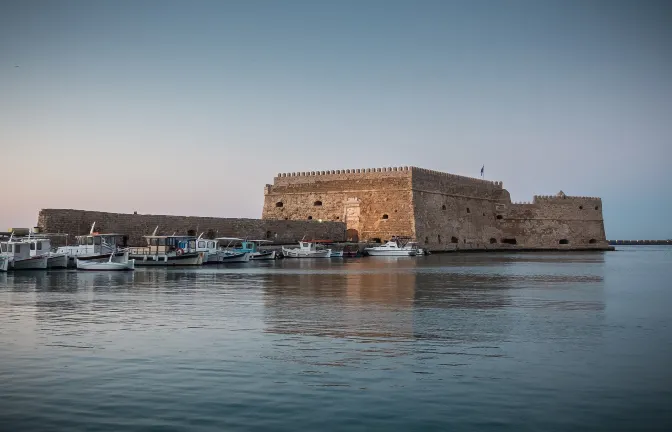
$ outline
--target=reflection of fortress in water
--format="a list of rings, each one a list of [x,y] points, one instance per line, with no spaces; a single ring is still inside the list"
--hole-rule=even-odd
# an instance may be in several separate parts
[[[370,260],[349,263],[345,272],[339,265],[332,272],[325,268],[316,269],[314,264],[292,262],[292,268],[285,272],[268,274],[264,290],[264,317],[267,332],[272,333],[338,337],[373,338],[444,339],[456,341],[503,341],[516,323],[516,319],[509,311],[523,306],[537,309],[546,307],[600,311],[605,308],[602,301],[570,302],[562,305],[542,299],[532,299],[529,305],[521,305],[528,300],[519,297],[517,293],[520,289],[545,290],[554,285],[566,285],[604,282],[600,266],[594,275],[576,274],[527,274],[526,267],[547,263],[558,264],[557,257],[527,256],[519,263],[520,258],[499,256],[490,258],[467,256],[451,260],[446,269],[446,261],[427,259],[397,261],[394,265],[384,260]],[[587,255],[568,257],[566,260],[600,264],[604,262],[603,256]]]
[[[436,321],[436,309],[454,309],[456,314],[473,313],[473,309],[500,309],[511,305],[507,291],[508,281],[506,277],[481,275],[450,274],[427,267],[418,267],[418,260],[408,259],[396,267],[386,260],[369,260],[348,265],[348,272],[301,272],[300,267],[296,272],[273,274],[265,290],[265,319],[268,333],[295,333],[337,337],[383,338],[410,338],[415,339],[429,337],[440,329],[445,330],[441,322]]]

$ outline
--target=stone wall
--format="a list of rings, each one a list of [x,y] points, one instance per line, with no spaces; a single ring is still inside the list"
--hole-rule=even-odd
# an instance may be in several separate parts
[[[396,170],[353,173],[295,176],[277,176],[273,185],[267,185],[262,216],[264,220],[316,220],[342,221],[346,222],[349,230],[348,239],[354,240],[387,239],[394,235],[414,236],[411,182],[411,169],[401,169]]]
[[[497,203],[510,201],[508,192],[502,187],[502,183],[464,177],[422,169],[414,168],[412,178],[414,215],[417,240],[426,248],[435,251],[448,251],[462,249],[485,249],[498,247],[497,243],[490,243],[491,238],[501,238],[501,231],[496,223],[495,207]]]
[[[330,239],[336,241],[345,240],[345,224],[341,222],[294,221],[203,217],[185,216],[126,214],[67,209],[44,209],[39,212],[37,225],[45,232],[54,233],[65,233],[70,235],[70,241],[77,235],[88,234],[92,224],[96,222],[95,231],[129,235],[129,245],[144,245],[143,235],[150,235],[157,225],[159,235],[169,235],[174,233],[186,235],[191,230],[198,235],[204,232],[206,237],[237,237],[253,239],[268,239],[278,243],[293,243],[305,236],[309,238]]]
[[[503,237],[516,240],[517,244],[532,248],[577,249],[603,249],[608,248],[604,227],[601,199],[596,197],[571,197],[561,193],[556,196],[535,196],[533,203],[501,205],[497,213],[502,218],[497,221],[502,230]]]

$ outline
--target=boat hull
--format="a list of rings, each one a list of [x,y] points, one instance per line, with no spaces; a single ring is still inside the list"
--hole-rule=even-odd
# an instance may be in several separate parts
[[[277,257],[276,251],[271,251],[267,252],[256,252],[251,254],[250,259],[253,260],[275,260]]]
[[[7,272],[9,267],[9,260],[5,257],[0,257],[0,272]]]
[[[135,260],[131,259],[124,263],[112,262],[105,262],[83,261],[77,260],[76,266],[78,270],[90,271],[134,271],[134,266]]]
[[[344,256],[344,251],[340,250],[341,251],[333,251],[332,249],[330,256],[332,258],[343,258]]]
[[[72,255],[68,255],[68,268],[77,268],[76,262],[77,260],[82,261],[96,261],[109,260],[110,254],[106,254],[86,255],[82,256]],[[125,258],[124,257],[124,252],[116,252],[113,258],[113,262],[123,262]]]
[[[20,260],[11,262],[11,268],[14,270],[40,270],[47,269],[48,265],[48,259],[46,255],[41,257],[32,257],[28,259]]]
[[[218,264],[235,263],[246,263],[250,261],[250,254],[245,252],[246,253],[223,254],[219,254],[218,258],[219,258]]]
[[[197,266],[203,264],[203,255],[200,253],[186,253],[181,255],[132,255],[129,257],[135,261],[135,266]]]
[[[49,268],[68,268],[68,256],[65,254],[54,254],[49,256],[48,255],[47,266]]]
[[[416,256],[416,250],[406,250],[402,249],[396,250],[382,250],[368,249],[368,248],[364,251],[370,256],[407,256],[405,257],[412,256]]]
[[[328,250],[309,251],[297,249],[289,249],[284,247],[282,249],[284,257],[289,258],[329,258],[331,255],[331,250],[327,249]]]

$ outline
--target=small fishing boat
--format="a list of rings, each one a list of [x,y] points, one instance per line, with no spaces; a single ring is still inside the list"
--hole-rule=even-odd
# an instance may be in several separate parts
[[[119,251],[126,247],[128,237],[122,234],[94,232],[95,222],[91,225],[90,234],[76,237],[77,244],[58,247],[55,254],[66,254],[68,257],[68,267],[76,267],[76,260],[99,260],[106,259],[111,253],[115,252],[115,257],[112,261],[118,261],[122,260],[123,252]]]
[[[30,252],[30,245],[19,240],[14,239],[10,236],[8,241],[0,243],[0,255],[8,260],[8,268],[14,270],[37,270],[46,269],[48,264],[48,260],[47,256],[35,256],[31,257]]]
[[[242,240],[241,242],[236,244],[233,250],[239,252],[245,252],[249,253],[251,260],[276,260],[276,251],[260,251],[259,246],[264,243],[273,243],[269,240]]]
[[[112,253],[107,261],[87,260],[76,260],[76,265],[78,270],[95,271],[130,271],[134,270],[135,259],[129,259],[128,251],[126,251],[123,256],[122,260],[114,261],[116,254]]]
[[[43,256],[47,256],[47,268],[68,268],[68,255],[64,253],[51,252],[51,246],[50,239],[43,237],[34,237],[32,234],[27,237],[22,239],[24,242],[29,244],[31,257]]]
[[[144,236],[147,242],[147,247],[134,247],[130,248],[130,257],[135,260],[135,266],[191,266],[202,265],[204,261],[205,253],[196,249],[196,237],[192,236],[179,236],[175,235],[167,236],[162,236],[156,235],[157,227],[152,235]]]
[[[299,248],[290,248],[282,247],[282,252],[285,258],[327,258],[331,257],[331,249],[318,248],[316,242],[302,241],[299,242]]]
[[[246,263],[250,261],[251,257],[251,253],[242,248],[236,248],[235,245],[240,242],[244,242],[243,239],[231,237],[220,237],[215,239],[217,243],[222,242],[227,242],[227,246],[221,246],[216,251],[214,255],[209,258],[210,263],[224,264],[229,263]]]
[[[380,246],[368,247],[363,250],[370,256],[417,256],[417,243],[411,242],[409,238],[399,237],[394,237],[390,241]]]

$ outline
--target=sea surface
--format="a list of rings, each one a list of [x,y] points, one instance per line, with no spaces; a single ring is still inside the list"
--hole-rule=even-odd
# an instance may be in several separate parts
[[[123,274],[78,272],[70,270],[0,274],[0,429],[4,431],[235,431],[437,430],[444,431],[599,431],[672,430],[672,247],[635,247],[604,253],[445,254],[414,258],[380,258],[289,260],[224,267],[142,269]]]

